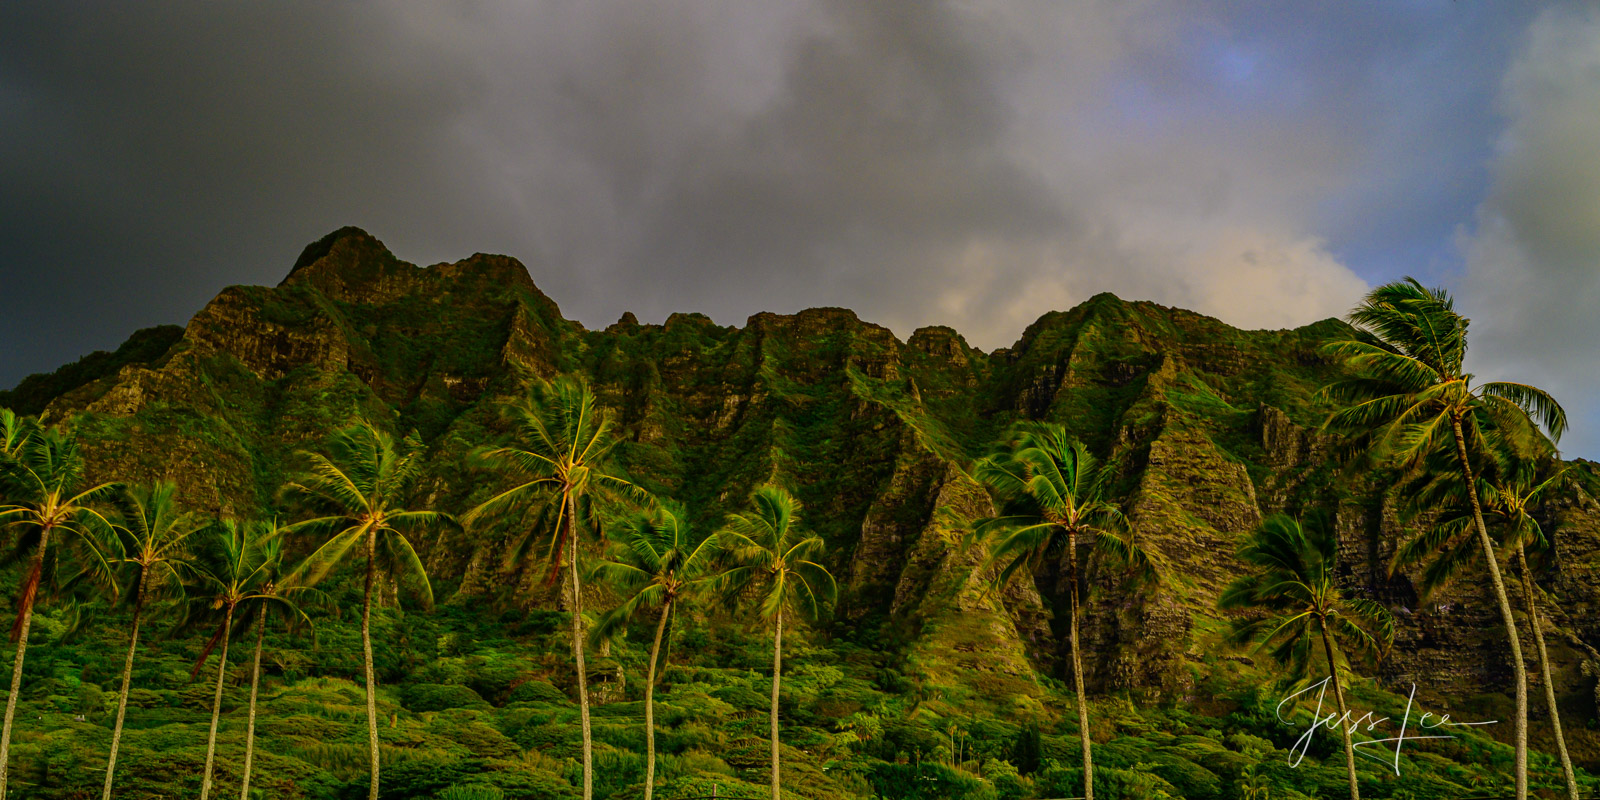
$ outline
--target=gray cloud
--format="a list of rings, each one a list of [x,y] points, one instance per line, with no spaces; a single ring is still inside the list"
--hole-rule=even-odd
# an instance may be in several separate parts
[[[0,203],[0,264],[5,284],[0,370],[9,385],[25,370],[50,368],[93,347],[112,347],[136,325],[182,321],[228,282],[275,282],[303,243],[352,215],[395,223],[468,198],[447,183],[450,123],[475,91],[470,76],[439,61],[392,19],[359,19],[329,4],[195,5],[161,7],[8,4],[0,13]]]
[[[1007,345],[1038,315],[1103,291],[1197,309],[1243,327],[1285,327],[1344,312],[1370,283],[1410,272],[1441,280],[1461,269],[1454,229],[1483,202],[1476,248],[1514,239],[1533,261],[1530,226],[1562,224],[1516,189],[1514,156],[1486,166],[1500,125],[1488,104],[1515,49],[1523,73],[1535,48],[1517,37],[1539,8],[1531,4],[1413,4],[1382,9],[1197,2],[733,2],[461,2],[445,3],[92,6],[10,3],[0,13],[0,322],[0,385],[119,340],[136,325],[182,321],[226,283],[276,283],[303,244],[344,223],[369,228],[405,259],[426,263],[487,251],[517,255],[570,316],[600,327],[630,309],[648,321],[691,309],[735,325],[755,311],[844,304],[904,335],[921,324],[952,324],[983,348]],[[1551,104],[1504,89],[1511,128],[1540,124]],[[1496,217],[1518,236],[1493,238]]]
[[[1497,144],[1492,187],[1477,213],[1475,228],[1463,234],[1467,273],[1462,300],[1472,316],[1478,351],[1473,365],[1491,377],[1535,383],[1554,392],[1573,416],[1574,433],[1562,443],[1567,451],[1592,457],[1600,450],[1600,409],[1592,398],[1600,394],[1600,370],[1594,347],[1600,339],[1600,166],[1596,148],[1600,138],[1600,10],[1592,6],[1557,8],[1542,14],[1526,32],[1520,51],[1503,81],[1499,103],[1508,123]]]

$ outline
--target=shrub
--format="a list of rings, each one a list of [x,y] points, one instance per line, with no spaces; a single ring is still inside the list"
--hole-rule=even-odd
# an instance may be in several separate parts
[[[1028,786],[1015,767],[1010,762],[990,757],[983,762],[982,771],[983,777],[992,783],[1000,800],[1019,800],[1028,794]]]
[[[1271,741],[1243,732],[1239,732],[1228,735],[1224,740],[1229,749],[1242,753],[1253,750],[1265,753],[1271,753],[1275,748]]]
[[[1094,784],[1096,800],[1177,800],[1184,797],[1179,790],[1163,778],[1150,772],[1148,765],[1138,764],[1129,770],[1096,767]],[[1077,767],[1051,766],[1041,772],[1036,781],[1037,793],[1047,797],[1072,797],[1081,795],[1083,770]]]
[[[541,680],[530,680],[515,686],[510,693],[508,702],[522,702],[565,703],[570,702],[566,694],[548,682]]]
[[[712,691],[710,695],[738,708],[749,710],[761,710],[770,708],[770,697],[764,697],[747,686],[742,684],[724,687]]]
[[[1150,762],[1148,767],[1149,771],[1170,783],[1188,800],[1219,800],[1222,796],[1222,780],[1217,774],[1195,763],[1177,756],[1163,753],[1147,757]]]
[[[526,750],[535,749],[552,756],[561,757],[575,757],[581,755],[581,737],[576,725],[550,722],[528,723],[517,730],[511,737],[518,746]]]
[[[1039,769],[1042,752],[1042,741],[1038,728],[1030,723],[1022,728],[1012,744],[1008,759],[1023,776],[1033,774]]]
[[[406,708],[415,712],[439,711],[458,708],[489,708],[489,704],[476,692],[467,686],[436,684],[414,684],[405,688],[403,702]]]
[[[440,718],[435,720],[429,727],[429,733],[436,733],[456,742],[469,750],[476,756],[494,758],[510,758],[519,754],[521,749],[517,744],[494,727],[478,721]]]
[[[504,792],[497,787],[481,784],[451,785],[434,796],[439,800],[503,800],[505,796]]]
[[[891,800],[939,800],[956,797],[974,800],[998,800],[999,796],[993,787],[983,781],[941,764],[924,762],[920,764],[874,764],[868,779],[876,793]]]

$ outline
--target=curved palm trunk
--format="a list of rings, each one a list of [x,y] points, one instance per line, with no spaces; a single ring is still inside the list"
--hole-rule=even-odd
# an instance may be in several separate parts
[[[257,639],[254,655],[244,760],[242,771],[241,800],[249,800],[249,791],[253,756],[254,734],[256,718],[257,696],[259,683],[261,658],[265,624],[265,605],[258,611],[257,630]]]
[[[577,682],[582,740],[583,778],[582,800],[592,800],[592,734],[586,683],[586,672],[580,579],[578,573],[578,550],[572,514],[575,509],[571,496],[563,496],[564,513],[562,517],[570,556],[569,568],[572,609],[572,642],[577,671]]]
[[[376,533],[369,529],[366,535],[367,560],[362,621],[362,630],[370,761],[370,777],[369,800],[378,800],[380,773],[380,757],[376,710],[374,666],[370,634],[370,615],[375,574],[375,561]]]
[[[771,763],[771,782],[772,800],[781,800],[779,725],[779,696],[780,688],[783,618],[781,609],[776,617],[775,628],[773,672],[770,715]]]
[[[122,679],[116,719],[114,725],[103,791],[102,800],[110,800],[114,778],[114,774],[124,722],[132,671],[139,634],[142,610],[145,598],[144,574],[140,574],[140,587],[134,608],[130,638]]]
[[[220,718],[220,713],[231,633],[231,621],[234,608],[230,604],[225,613],[215,690],[213,709],[208,739],[206,763],[202,784],[201,800],[209,800],[212,786],[217,736]]]
[[[1337,705],[1340,712],[1339,727],[1344,747],[1351,800],[1359,800],[1359,795],[1353,747],[1347,722],[1348,712],[1338,678],[1335,659],[1324,621],[1324,626],[1321,633]]]
[[[668,617],[672,606],[670,599],[663,607],[660,620],[657,627],[651,651],[647,677],[645,705],[647,760],[645,781],[644,800],[652,800],[656,758],[653,718],[653,697],[657,673],[657,661]]]
[[[1451,420],[1466,489],[1471,502],[1475,525],[1484,554],[1487,568],[1509,642],[1514,673],[1516,713],[1515,724],[1515,800],[1527,800],[1527,678],[1519,636],[1505,587],[1495,554],[1493,542],[1488,533],[1483,518],[1472,469],[1469,462],[1460,415],[1455,415]]]
[[[1534,633],[1539,667],[1544,687],[1545,698],[1559,758],[1562,765],[1569,800],[1578,800],[1579,794],[1573,766],[1567,749],[1559,716],[1544,638],[1542,632],[1541,617],[1533,583],[1526,561],[1524,546],[1519,541],[1516,556],[1523,590],[1526,598],[1529,621]]]
[[[1088,713],[1084,697],[1085,690],[1078,632],[1079,600],[1075,532],[1068,528],[1070,600],[1069,636],[1082,751],[1084,796],[1085,800],[1093,800],[1093,766]]]
[[[42,578],[43,563],[52,528],[47,526],[42,529],[40,540],[19,600],[19,620],[12,632],[17,646],[3,726],[0,732],[0,800],[4,800],[8,779],[9,747],[17,702],[19,696],[24,660],[37,592]]]

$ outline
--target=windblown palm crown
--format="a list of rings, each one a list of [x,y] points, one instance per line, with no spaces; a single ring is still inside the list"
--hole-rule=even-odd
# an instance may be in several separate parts
[[[1238,558],[1256,571],[1231,583],[1219,596],[1218,607],[1225,610],[1253,609],[1263,613],[1234,620],[1228,639],[1235,644],[1255,644],[1278,662],[1289,667],[1291,678],[1302,679],[1309,675],[1315,646],[1324,631],[1338,644],[1378,657],[1384,656],[1393,639],[1393,618],[1381,604],[1366,598],[1346,597],[1333,580],[1338,541],[1320,520],[1304,524],[1280,513],[1265,519],[1237,551]]]
[[[596,640],[608,639],[622,630],[641,610],[665,608],[689,593],[709,589],[718,580],[717,559],[722,550],[718,534],[695,536],[679,509],[663,506],[651,511],[641,512],[610,528],[608,534],[613,543],[609,557],[595,564],[590,575],[626,598],[621,604],[601,617],[592,634]]]
[[[507,563],[525,563],[541,533],[547,537],[548,581],[554,583],[569,547],[568,537],[577,535],[581,527],[599,528],[597,499],[646,503],[650,500],[638,487],[608,468],[610,452],[617,444],[612,416],[599,408],[589,387],[578,378],[564,377],[551,382],[534,384],[527,396],[503,407],[512,429],[510,445],[480,449],[476,456],[481,465],[511,479],[512,485],[475,507],[463,518],[469,525],[488,518],[519,517],[531,511],[536,517],[507,555]]]
[[[1376,288],[1348,318],[1358,331],[1355,337],[1326,344],[1323,352],[1342,360],[1350,376],[1327,386],[1325,394],[1344,406],[1327,418],[1324,428],[1366,439],[1373,453],[1410,468],[1449,442],[1453,422],[1460,424],[1469,450],[1481,451],[1484,427],[1510,423],[1524,414],[1539,422],[1557,442],[1568,426],[1565,411],[1547,392],[1527,384],[1501,381],[1473,385],[1473,376],[1465,371],[1468,320],[1455,312],[1452,298],[1444,290],[1426,288],[1412,278]]]
[[[317,583],[350,555],[351,549],[371,536],[378,571],[393,577],[400,585],[412,591],[425,607],[433,605],[432,585],[408,535],[455,525],[450,515],[430,510],[407,510],[403,504],[404,492],[421,467],[422,444],[410,437],[396,444],[393,437],[364,421],[336,433],[329,444],[329,455],[303,451],[310,468],[283,488],[284,494],[305,504],[317,515],[288,527],[296,533],[329,533],[329,538],[292,574],[290,581],[308,585]]]
[[[30,615],[41,587],[65,589],[88,581],[114,587],[113,561],[117,556],[119,543],[104,512],[121,486],[108,482],[82,487],[84,465],[74,437],[55,428],[44,428],[27,419],[14,425],[12,449],[0,457],[0,524],[9,536],[12,547],[9,560],[32,560],[32,568],[27,572],[12,636],[14,642],[20,635],[24,616]]]
[[[197,513],[181,511],[178,505],[176,486],[168,481],[147,486],[130,489],[113,502],[117,512],[113,528],[120,545],[120,555],[110,560],[131,567],[126,593],[130,599],[139,602],[163,598],[168,595],[182,596],[191,574],[189,538],[207,526],[207,520]]]
[[[411,590],[426,607],[433,604],[432,588],[425,567],[406,535],[456,525],[450,516],[430,510],[406,510],[402,504],[405,490],[420,468],[422,445],[411,436],[397,445],[391,436],[364,420],[335,434],[329,444],[329,455],[302,453],[311,466],[298,480],[286,484],[283,493],[302,502],[319,515],[291,526],[289,530],[328,532],[330,536],[288,579],[295,584],[315,584],[346,559],[355,545],[363,545],[365,568],[361,629],[366,690],[370,769],[369,800],[379,797],[380,751],[377,729],[376,684],[370,629],[375,583],[380,574]]]
[[[1155,577],[1155,567],[1147,552],[1140,546],[1119,507],[1105,498],[1108,473],[1082,443],[1068,436],[1062,426],[1046,423],[1032,423],[1018,430],[1009,446],[978,462],[974,476],[992,488],[1014,513],[980,521],[974,530],[980,535],[993,538],[988,564],[1006,562],[995,582],[1002,586],[1020,567],[1035,571],[1067,550],[1069,538],[1085,537],[1076,543],[1089,545],[1145,578]]]
[[[773,621],[788,608],[813,617],[820,616],[837,594],[837,584],[830,572],[817,561],[826,548],[822,538],[803,533],[800,527],[800,504],[790,493],[779,487],[768,485],[757,489],[751,494],[752,511],[730,515],[719,534],[736,564],[729,569],[723,581],[738,594],[757,598],[760,618]]]
[[[271,613],[308,626],[312,621],[295,598],[317,591],[309,587],[288,585],[283,582],[285,530],[272,521],[240,521],[222,520],[201,536],[194,548],[195,589],[189,598],[183,628],[209,629],[213,632],[194,667],[196,674],[226,631],[224,626],[231,615],[235,619],[238,632],[257,623],[257,619]]]
[[[1544,496],[1571,484],[1569,467],[1554,457],[1553,450],[1546,449],[1545,455],[1527,459],[1486,454],[1480,464],[1487,460],[1489,467],[1476,477],[1476,489],[1481,511],[1503,558],[1521,547],[1534,554],[1546,552],[1549,544],[1534,509]],[[1425,564],[1419,584],[1425,597],[1449,583],[1465,569],[1482,563],[1482,550],[1477,541],[1472,507],[1461,482],[1435,471],[1414,494],[1409,512],[1414,515],[1433,513],[1432,524],[1398,546],[1389,566],[1391,575],[1410,565]]]

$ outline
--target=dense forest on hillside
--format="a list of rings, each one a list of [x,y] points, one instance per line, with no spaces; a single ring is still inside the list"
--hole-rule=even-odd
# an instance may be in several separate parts
[[[253,723],[251,797],[360,799],[372,791],[362,614],[368,598],[382,797],[470,800],[583,797],[583,715],[591,720],[593,797],[772,797],[771,708],[777,707],[782,796],[801,798],[1080,798],[1091,742],[1094,798],[1335,798],[1352,793],[1379,799],[1513,796],[1515,661],[1457,483],[1453,451],[1421,452],[1408,468],[1361,436],[1326,424],[1349,405],[1325,388],[1360,372],[1328,345],[1360,335],[1339,319],[1282,331],[1241,331],[1196,313],[1102,295],[1037,320],[1012,347],[983,353],[947,327],[922,328],[903,340],[841,308],[758,314],[736,328],[687,312],[650,326],[629,315],[601,331],[567,320],[518,261],[489,254],[423,268],[400,261],[369,233],[346,227],[309,246],[278,287],[227,287],[185,326],[138,331],[126,343],[0,393],[36,451],[81,456],[80,485],[119,484],[83,501],[83,536],[59,538],[36,592],[4,590],[6,620],[34,605],[9,748],[9,792],[20,798],[82,798],[101,792],[120,714],[115,797],[239,796],[248,728]],[[1473,450],[1489,519],[1510,507],[1525,521],[1496,534],[1528,675],[1531,796],[1568,797],[1538,664],[1545,661],[1579,788],[1600,790],[1596,676],[1600,676],[1600,509],[1591,498],[1592,464],[1559,462],[1517,438],[1534,477]],[[1342,639],[1341,703],[1415,725],[1422,711],[1493,723],[1352,756],[1329,729],[1302,743],[1317,702],[1280,707],[1297,669],[1316,682],[1328,674],[1316,630],[1281,662],[1240,633],[1270,607],[1262,590],[1231,606],[1225,595],[1265,568],[1246,546],[1292,521],[1285,543],[1324,582],[1317,601],[1374,622],[1372,648]],[[666,624],[648,603],[623,625],[612,613],[639,588],[598,566],[665,540],[693,545],[715,532],[721,581],[686,593]],[[332,556],[324,545],[370,518],[330,507],[317,457],[359,479],[356,452],[391,453],[390,509],[441,514],[396,522],[385,571],[368,579],[360,538]],[[557,494],[499,495],[525,477],[494,449],[531,447],[527,419],[564,402],[615,423],[592,433],[608,459],[561,472]],[[290,612],[218,621],[222,556],[198,542],[237,542]],[[139,561],[129,519],[159,504],[147,487],[172,485],[173,567]],[[805,555],[807,588],[762,606],[771,564],[757,553],[777,518],[794,523],[782,551]],[[25,587],[40,551],[20,515],[8,517],[3,586]],[[1069,514],[1040,501],[1039,464],[1081,471]],[[586,669],[574,671],[570,583],[580,577],[586,621]],[[1027,514],[1086,537],[1070,545],[1013,538]],[[1515,439],[1510,424],[1485,419],[1474,445]],[[1448,563],[1408,542],[1439,529]],[[782,684],[774,695],[774,621],[782,619]],[[203,785],[219,685],[213,787]],[[82,555],[96,535],[116,543],[115,558]],[[654,778],[648,782],[646,696],[653,720]],[[658,630],[663,654],[653,694],[647,690]],[[136,615],[142,632],[121,694]],[[294,526],[329,513],[347,522]],[[1531,586],[1541,618],[1525,611]]]

